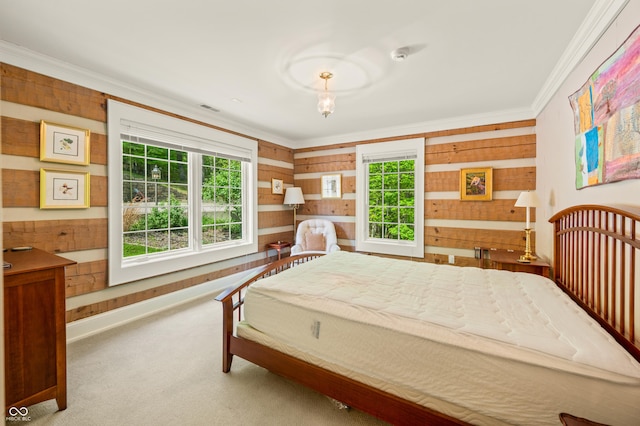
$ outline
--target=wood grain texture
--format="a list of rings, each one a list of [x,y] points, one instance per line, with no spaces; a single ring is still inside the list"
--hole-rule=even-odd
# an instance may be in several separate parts
[[[470,220],[491,221],[515,221],[524,222],[526,218],[526,209],[513,206],[517,200],[506,199],[506,200],[478,201],[448,200],[425,200],[425,218],[430,219]],[[535,221],[535,208],[531,210],[531,220]]]
[[[93,164],[108,165],[107,136],[105,135],[92,132],[90,138],[90,163]]]
[[[326,199],[322,200],[307,200],[298,210],[299,215],[344,216],[355,216],[355,200],[333,199]]]
[[[258,205],[282,205],[284,200],[284,194],[271,194],[271,188],[270,186],[267,188],[258,187]]]
[[[536,167],[521,167],[519,168],[493,168],[493,191],[498,191],[515,190],[522,191],[535,189],[536,177]],[[451,171],[429,172],[425,173],[425,192],[450,191],[459,191],[460,179],[460,170]]]
[[[62,254],[67,252],[103,248],[107,248],[107,218],[103,219],[87,219],[53,220],[23,221],[3,222],[4,247],[33,246],[50,253]]]
[[[90,175],[90,207],[104,207],[108,206],[108,180],[106,176]]]
[[[108,268],[107,259],[80,263],[66,267],[66,275],[65,292],[67,298],[71,297],[103,290],[109,287],[107,279]]]
[[[425,165],[444,164],[452,164],[459,163],[503,160],[507,159],[536,158],[536,135],[524,135],[519,136],[496,138],[431,145],[425,147]],[[487,168],[491,165],[487,163]]]
[[[94,120],[106,122],[106,102],[107,98],[105,94],[70,83],[7,64],[3,62],[0,66],[2,74],[2,88],[1,95],[3,100]]]
[[[290,209],[286,210],[280,211],[264,211],[258,212],[258,228],[261,229],[279,227],[283,226],[292,225],[293,219],[293,211]]]
[[[338,239],[355,240],[356,236],[356,224],[352,222],[333,222],[336,230],[336,235]]]
[[[38,158],[40,154],[40,123],[8,117],[2,117],[1,122],[2,150],[2,154]]]
[[[261,140],[259,140],[258,147],[258,156],[261,157],[294,164],[293,149],[269,142]]]
[[[516,250],[524,250],[525,242],[525,235],[524,231],[494,230],[426,226],[425,229],[425,245],[429,246],[465,249],[473,249],[477,247],[496,248]],[[535,252],[535,232],[531,232],[532,251]]]
[[[500,130],[515,129],[520,128],[535,127],[536,123],[536,119],[523,120],[503,123],[499,123],[461,128],[436,131],[390,137],[355,141],[321,146],[296,149],[295,153],[313,152],[331,149],[336,149],[353,147],[359,144],[384,142],[409,139],[422,137],[426,139],[440,137],[476,133],[491,132]]]
[[[6,169],[2,169],[2,187],[3,207],[39,207],[40,181],[40,176],[39,171],[22,170]]]
[[[267,182],[270,184],[272,178],[282,179],[285,185],[293,185],[294,181],[294,177],[293,168],[280,167],[272,165],[262,163],[258,163],[258,181]]]
[[[306,173],[310,173],[325,172],[329,173],[333,172],[349,170],[356,170],[355,160],[356,154],[354,153],[347,153],[345,154],[335,154],[323,156],[300,158],[295,160],[294,172],[297,174]]]

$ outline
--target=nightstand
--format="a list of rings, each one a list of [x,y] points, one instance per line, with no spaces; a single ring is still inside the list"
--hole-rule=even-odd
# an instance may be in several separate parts
[[[514,272],[525,272],[539,275],[550,278],[550,264],[538,258],[530,263],[524,263],[517,261],[524,252],[510,250],[494,249],[480,249],[480,266],[484,268],[513,271]]]
[[[290,242],[279,241],[277,242],[270,243],[269,242],[268,247],[276,250],[278,255],[278,260],[282,259],[281,258],[281,250],[284,248],[292,246]]]

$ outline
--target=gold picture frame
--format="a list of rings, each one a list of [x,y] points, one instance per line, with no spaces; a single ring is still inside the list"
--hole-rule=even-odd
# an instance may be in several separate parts
[[[460,199],[463,200],[488,201],[492,200],[492,168],[488,167],[486,168],[473,168],[461,169],[460,174]]]
[[[75,127],[52,123],[41,120],[40,129],[40,160],[50,162],[81,165],[88,165],[90,156],[90,130]]]
[[[341,187],[341,174],[332,174],[330,175],[325,175],[321,177],[321,197],[324,199],[341,198],[342,194]]]
[[[271,183],[271,193],[274,194],[280,195],[284,194],[284,186],[283,181],[282,179],[272,178]]]
[[[84,172],[68,170],[40,169],[40,209],[63,209],[86,208],[90,207],[90,176],[89,172]]]

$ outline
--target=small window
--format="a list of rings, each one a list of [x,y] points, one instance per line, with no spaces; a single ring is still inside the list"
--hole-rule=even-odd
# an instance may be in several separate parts
[[[367,237],[371,238],[402,241],[414,241],[415,225],[414,221],[415,201],[415,159],[377,161],[368,163],[367,174],[368,181],[367,218],[369,231]]]
[[[423,235],[424,231],[423,203],[424,185],[424,139],[415,139],[403,141],[360,145],[356,148],[357,162],[356,250],[417,257],[423,257],[424,253]]]

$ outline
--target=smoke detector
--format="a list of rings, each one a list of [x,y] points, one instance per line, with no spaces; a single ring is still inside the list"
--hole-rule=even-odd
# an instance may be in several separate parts
[[[398,62],[404,61],[409,55],[409,48],[405,47],[404,47],[393,50],[390,55],[392,60]]]

